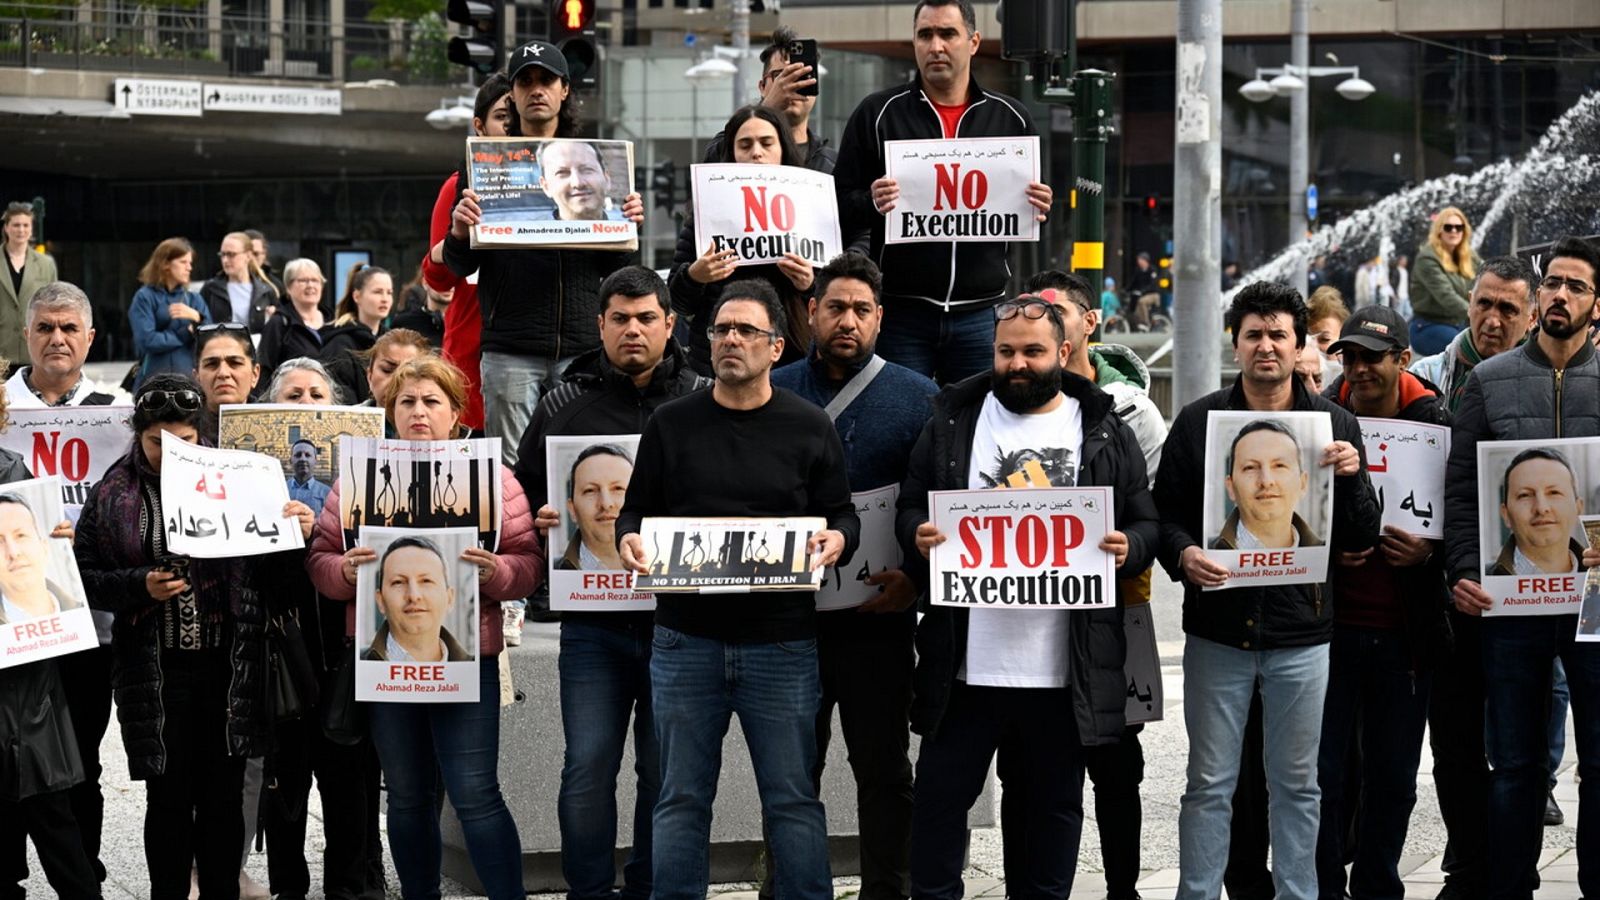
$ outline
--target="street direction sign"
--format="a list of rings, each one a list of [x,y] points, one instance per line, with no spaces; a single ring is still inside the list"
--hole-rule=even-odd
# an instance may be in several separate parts
[[[206,83],[203,88],[203,107],[208,112],[237,112],[293,114],[339,115],[342,111],[342,93],[336,89],[285,87],[276,86]]]
[[[202,117],[202,82],[172,79],[117,78],[113,86],[113,105],[131,115],[148,115],[194,117]]]

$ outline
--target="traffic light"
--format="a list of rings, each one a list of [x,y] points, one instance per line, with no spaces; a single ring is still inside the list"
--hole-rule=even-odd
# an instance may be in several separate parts
[[[655,206],[671,211],[677,203],[677,181],[674,162],[669,159],[659,164],[652,172],[650,182]]]
[[[502,31],[502,19],[504,8],[503,0],[448,0],[447,18],[452,22],[467,26],[469,33],[466,37],[452,37],[448,46],[448,59],[452,62],[467,66],[483,77],[504,67]]]
[[[596,0],[552,0],[549,14],[550,30],[549,41],[562,51],[568,65],[570,86],[575,89],[589,91],[598,90],[599,62],[595,24]]]
[[[1144,207],[1147,212],[1153,214],[1157,211],[1159,201],[1156,195],[1152,194],[1146,196],[1144,202]]]

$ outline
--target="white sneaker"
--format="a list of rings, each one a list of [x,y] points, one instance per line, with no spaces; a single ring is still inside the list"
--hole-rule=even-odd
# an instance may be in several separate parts
[[[525,611],[520,606],[503,606],[503,633],[505,644],[513,647],[521,645]]]

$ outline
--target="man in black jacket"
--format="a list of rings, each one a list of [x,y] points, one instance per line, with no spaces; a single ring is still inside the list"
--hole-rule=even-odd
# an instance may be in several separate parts
[[[995,325],[989,309],[1003,297],[1010,273],[1007,242],[924,242],[885,247],[885,219],[900,195],[896,181],[887,177],[883,142],[889,140],[1024,136],[1037,132],[1017,100],[982,88],[970,74],[971,59],[981,41],[971,0],[921,0],[914,9],[914,49],[919,75],[908,85],[897,85],[864,98],[852,114],[842,135],[835,175],[842,231],[848,241],[856,233],[870,230],[870,255],[884,272],[885,324],[878,351],[887,359],[950,384],[988,369]],[[1050,186],[1036,182],[1026,185],[1027,196],[1042,222],[1053,200]]]
[[[1161,513],[1160,562],[1172,578],[1184,581],[1185,715],[1191,745],[1187,786],[1180,817],[1180,900],[1213,900],[1221,891],[1229,841],[1231,800],[1240,766],[1243,735],[1253,690],[1259,680],[1266,721],[1267,775],[1271,796],[1270,825],[1277,896],[1289,900],[1311,900],[1317,896],[1315,858],[1318,824],[1317,761],[1333,614],[1326,582],[1207,590],[1224,586],[1229,570],[1206,557],[1202,545],[1204,459],[1208,414],[1214,410],[1291,410],[1327,412],[1332,421],[1333,442],[1322,450],[1321,464],[1334,467],[1332,549],[1359,553],[1377,544],[1380,515],[1364,465],[1359,424],[1347,410],[1308,392],[1294,374],[1294,360],[1306,339],[1307,311],[1298,291],[1266,282],[1249,285],[1236,295],[1227,317],[1241,371],[1234,385],[1190,403],[1177,415],[1164,448],[1153,494]]]
[[[999,751],[1022,756],[1006,768],[1019,774],[1002,786],[1026,805],[1016,816],[1028,838],[1007,854],[1007,869],[1027,883],[1007,883],[1012,897],[1070,896],[1082,826],[1083,749],[1122,739],[1126,693],[1123,671],[1126,650],[1121,607],[1074,612],[1058,610],[969,610],[929,605],[918,628],[912,729],[923,736],[917,766],[912,828],[912,896],[953,900],[961,897],[967,813],[981,792],[1001,737],[1015,738]],[[929,520],[928,491],[979,488],[1020,471],[1023,460],[1052,459],[1052,486],[1112,486],[1113,528],[1099,542],[1099,549],[1115,556],[1119,579],[1136,575],[1150,565],[1157,538],[1156,513],[1149,494],[1143,453],[1130,429],[1115,414],[1111,397],[1065,367],[1071,352],[1060,313],[1043,298],[1025,297],[998,305],[992,371],[948,387],[935,397],[932,417],[918,438],[898,502],[897,527],[911,574],[926,587],[927,565],[910,565],[947,538]]]
[[[482,220],[477,194],[461,181],[462,194],[453,213],[450,231],[443,241],[443,259],[450,269],[464,278],[477,271],[483,334],[481,364],[486,433],[501,438],[505,463],[515,465],[517,447],[540,396],[557,383],[561,373],[574,358],[600,346],[593,326],[599,311],[598,285],[612,272],[639,261],[637,251],[529,249],[474,250],[470,245],[470,229]],[[518,47],[507,60],[507,76],[512,82],[515,134],[530,138],[576,138],[580,129],[571,106],[567,65],[558,47],[537,39]],[[622,214],[637,224],[643,222],[644,206],[638,192],[628,194]]]
[[[1436,544],[1393,525],[1384,526],[1379,545],[1365,551],[1343,554],[1333,570],[1334,622],[1318,769],[1322,800],[1317,859],[1320,897],[1337,900],[1345,895],[1346,825],[1354,814],[1358,841],[1349,880],[1350,894],[1359,897],[1400,897],[1405,893],[1398,866],[1416,793],[1416,781],[1436,656],[1447,641],[1442,563]],[[1343,374],[1330,385],[1325,396],[1357,415],[1447,426],[1450,418],[1439,390],[1407,371],[1410,353],[1406,320],[1384,305],[1368,305],[1347,319],[1329,354],[1342,356]],[[1442,498],[1427,506],[1442,515]],[[1392,485],[1388,503],[1401,502]]]
[[[615,882],[616,776],[625,749],[629,720],[633,716],[638,780],[630,855],[624,867],[624,898],[647,898],[651,892],[651,815],[660,790],[659,749],[651,719],[650,670],[652,612],[576,612],[563,614],[559,662],[565,755],[558,804],[563,874],[573,898],[612,897]],[[600,285],[601,309],[598,327],[603,347],[579,356],[567,369],[560,384],[540,401],[519,448],[515,474],[536,513],[536,525],[544,535],[561,524],[558,513],[547,494],[546,438],[556,435],[638,434],[658,406],[711,384],[690,370],[685,353],[671,337],[674,321],[663,280],[650,269],[631,265],[615,271]]]

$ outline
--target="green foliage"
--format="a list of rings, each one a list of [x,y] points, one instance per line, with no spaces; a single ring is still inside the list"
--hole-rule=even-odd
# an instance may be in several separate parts
[[[414,82],[443,83],[449,79],[451,65],[447,56],[448,35],[443,20],[434,12],[419,17],[410,24],[410,50],[407,61],[407,68]]]
[[[438,12],[442,5],[435,0],[376,0],[369,11],[367,18],[374,21],[383,21],[397,19],[411,21],[431,16],[437,18]]]

